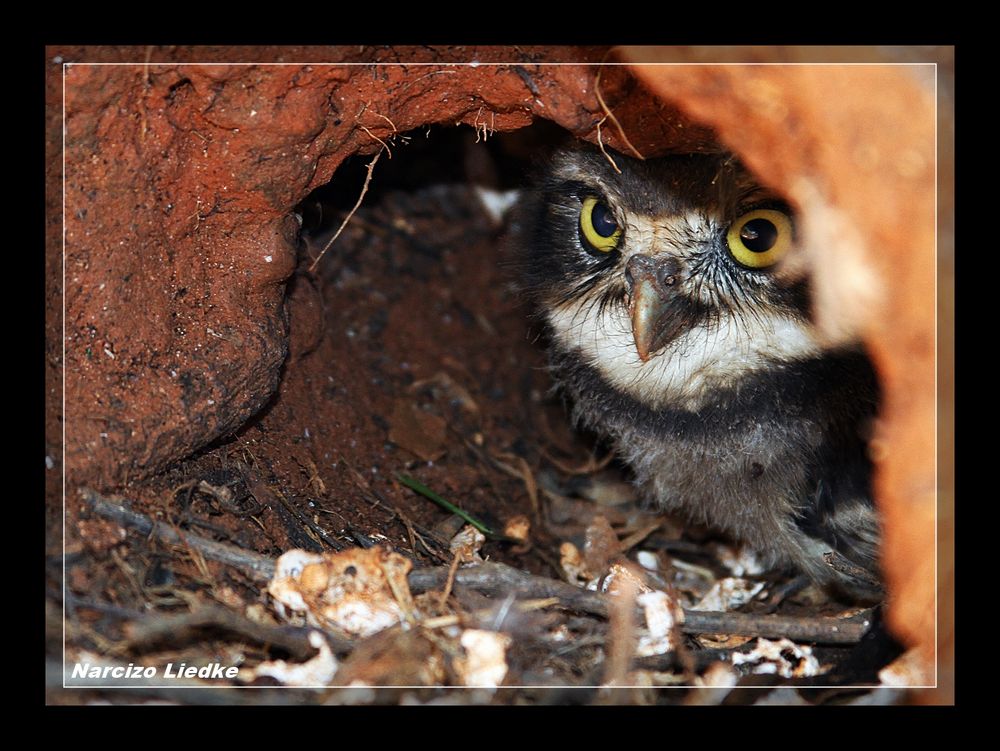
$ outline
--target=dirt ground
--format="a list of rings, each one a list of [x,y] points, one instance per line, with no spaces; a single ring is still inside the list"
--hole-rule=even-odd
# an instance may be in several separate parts
[[[93,498],[67,498],[66,551],[48,550],[48,672],[61,674],[61,603],[65,603],[67,660],[105,665],[225,664],[251,671],[267,660],[305,662],[316,657],[303,626],[284,624],[273,611],[265,580],[245,565],[225,565],[193,541],[208,539],[270,560],[293,548],[319,553],[378,546],[394,550],[418,569],[439,571],[435,586],[411,585],[424,618],[453,618],[467,626],[499,622],[510,637],[502,689],[459,690],[470,651],[453,632],[397,627],[366,637],[327,630],[330,645],[341,666],[331,688],[242,691],[233,686],[281,686],[265,675],[206,681],[200,691],[154,685],[62,691],[50,688],[49,702],[338,703],[478,702],[483,703],[815,703],[888,700],[864,687],[879,684],[877,673],[902,651],[878,626],[879,612],[838,602],[783,573],[734,571],[731,548],[708,532],[640,509],[627,483],[627,473],[593,437],[575,433],[545,371],[544,341],[515,292],[504,246],[504,224],[486,214],[472,184],[503,191],[521,183],[534,155],[564,138],[558,128],[538,127],[481,142],[468,127],[413,133],[377,164],[361,206],[325,254],[315,259],[358,199],[371,157],[354,157],[298,208],[303,223],[299,262],[287,297],[290,347],[277,394],[249,424],[146,481],[125,483],[112,497],[155,528],[119,524],[102,516]],[[526,541],[487,538],[478,556],[535,576],[525,586],[572,581],[571,550],[580,551],[582,570],[646,571],[647,581],[659,582],[689,608],[725,579],[763,585],[736,610],[747,616],[785,616],[808,626],[827,616],[857,617],[876,626],[843,644],[809,637],[779,647],[779,658],[739,661],[761,645],[748,634],[674,632],[679,648],[621,664],[619,645],[637,637],[629,618],[536,593],[532,609],[516,609],[503,591],[440,578],[456,561],[451,542],[463,521],[404,484],[411,477],[495,531],[519,520],[530,529]],[[354,680],[369,686],[406,686],[381,691],[344,688]]]

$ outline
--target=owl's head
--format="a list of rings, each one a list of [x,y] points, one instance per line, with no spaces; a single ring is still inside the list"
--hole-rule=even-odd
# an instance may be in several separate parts
[[[582,146],[559,152],[533,190],[523,197],[513,234],[524,291],[531,296],[552,330],[552,345],[560,351],[580,356],[612,385],[653,407],[671,405],[694,410],[721,387],[736,386],[742,377],[780,363],[812,356],[820,349],[810,318],[807,279],[786,264],[796,245],[795,219],[787,203],[757,182],[745,168],[729,155],[681,155],[640,162],[615,154],[620,175],[598,150]]]

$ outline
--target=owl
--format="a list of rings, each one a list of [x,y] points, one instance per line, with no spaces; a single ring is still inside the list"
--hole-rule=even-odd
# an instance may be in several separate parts
[[[608,438],[632,471],[643,498],[663,509],[678,512],[753,548],[773,567],[794,567],[833,592],[854,599],[877,599],[879,523],[872,501],[870,461],[866,438],[879,403],[879,388],[873,367],[861,345],[826,346],[818,335],[810,303],[810,279],[802,264],[789,263],[799,241],[794,212],[783,198],[762,184],[730,154],[691,154],[639,161],[615,154],[616,171],[604,154],[581,144],[556,153],[532,188],[524,192],[514,218],[511,249],[517,260],[519,285],[548,329],[549,364],[557,386],[569,399],[576,422]]]

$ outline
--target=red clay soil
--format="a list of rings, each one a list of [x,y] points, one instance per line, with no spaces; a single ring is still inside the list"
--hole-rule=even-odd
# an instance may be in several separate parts
[[[200,520],[222,538],[266,554],[320,543],[299,522],[306,516],[348,541],[382,533],[399,545],[414,546],[414,529],[433,527],[438,512],[400,487],[394,474],[405,470],[484,517],[531,512],[526,484],[490,464],[498,455],[536,467],[544,451],[578,462],[588,447],[571,433],[558,406],[547,402],[542,352],[529,338],[524,312],[508,295],[494,227],[461,200],[431,196],[429,205],[456,212],[456,231],[393,198],[366,204],[313,274],[300,247],[296,207],[351,157],[381,154],[375,177],[391,156],[404,160],[408,142],[460,124],[483,140],[548,119],[575,136],[644,156],[728,147],[801,207],[813,250],[804,261],[832,280],[821,293],[834,337],[844,325],[861,332],[875,354],[888,398],[877,437],[879,501],[886,517],[886,564],[893,600],[889,618],[905,643],[934,648],[934,606],[935,478],[935,101],[925,84],[904,68],[598,67],[608,48],[59,48],[48,49],[47,387],[52,401],[46,423],[51,555],[60,550],[58,524],[63,472],[70,515],[67,548],[106,557],[117,542],[113,526],[77,518],[76,492],[84,486],[133,498],[149,513]],[[630,50],[611,60],[699,62],[703,50]],[[222,500],[194,490],[191,480],[239,488],[236,499]],[[92,570],[77,577],[77,595],[94,594],[110,583]],[[798,62],[795,52],[756,49],[753,59]],[[545,553],[538,549],[518,562],[531,570],[545,566]],[[949,540],[950,512],[937,529]]]
[[[523,127],[542,114],[576,134],[593,137],[603,114],[594,94],[595,70],[592,66],[538,67],[527,55],[525,65],[441,68],[400,65],[289,65],[275,66],[155,64],[111,67],[74,64],[66,69],[66,368],[66,471],[68,480],[104,487],[149,475],[216,438],[234,432],[273,395],[287,351],[284,286],[295,265],[296,225],[290,211],[313,189],[328,182],[346,156],[375,153],[390,136],[431,125],[468,125],[490,133]],[[620,72],[604,81],[609,100],[645,103],[625,109],[651,141],[697,147],[699,134],[651,97],[628,97],[637,87]],[[361,56],[361,61],[392,63],[399,59],[438,62],[497,57],[500,51],[455,50],[444,56],[388,48]],[[600,59],[605,51],[565,50],[566,59]]]

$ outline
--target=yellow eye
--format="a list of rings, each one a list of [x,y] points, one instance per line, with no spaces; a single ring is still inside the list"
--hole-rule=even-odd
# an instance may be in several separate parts
[[[590,249],[603,253],[609,253],[615,249],[621,236],[622,231],[608,206],[595,197],[587,197],[583,201],[580,217],[580,230],[585,243]]]
[[[762,269],[772,266],[782,258],[792,246],[793,236],[792,224],[789,216],[781,211],[770,209],[757,209],[743,215],[731,225],[726,238],[728,249],[735,260],[743,266],[753,269]]]

